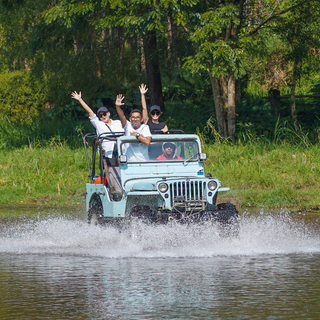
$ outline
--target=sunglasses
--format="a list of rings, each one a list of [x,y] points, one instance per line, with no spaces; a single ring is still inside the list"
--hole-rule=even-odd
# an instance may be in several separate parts
[[[160,115],[160,111],[153,111],[149,114],[154,115]]]
[[[107,112],[102,112],[98,114],[98,118],[102,118],[102,116],[106,116],[107,114]]]

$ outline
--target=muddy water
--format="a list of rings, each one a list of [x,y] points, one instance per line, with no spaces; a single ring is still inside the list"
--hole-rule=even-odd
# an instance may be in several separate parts
[[[65,212],[72,209],[29,209],[27,217],[32,210],[39,210],[32,218],[16,219],[2,218],[0,230],[0,319],[215,319],[320,319],[320,215],[291,215],[283,212],[270,214],[265,212],[241,215],[239,238],[221,238],[216,225],[190,226],[149,226],[137,224],[120,233],[114,228],[92,227],[86,224],[84,212]]]

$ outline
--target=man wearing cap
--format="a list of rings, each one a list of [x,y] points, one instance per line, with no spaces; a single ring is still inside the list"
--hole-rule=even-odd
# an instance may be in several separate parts
[[[161,109],[158,105],[155,105],[151,106],[150,111],[151,120],[149,119],[148,114],[146,101],[145,94],[148,90],[148,89],[145,84],[141,84],[139,87],[141,95],[141,100],[143,111],[143,120],[144,124],[148,125],[152,134],[157,133],[161,133],[161,130],[164,134],[165,133],[169,130],[165,122],[159,122],[159,119],[161,115],[162,114]]]
[[[127,145],[126,154],[129,161],[139,162],[149,160],[148,150],[151,140],[151,133],[148,126],[142,123],[142,115],[140,110],[136,109],[131,111],[129,120],[128,122],[121,107],[124,103],[122,102],[124,98],[123,94],[118,94],[116,101],[116,108],[122,125],[125,131],[125,136],[135,136],[140,143],[128,143]]]
[[[176,149],[177,149],[175,144],[171,142],[164,142],[162,146],[163,154],[157,157],[156,159],[159,160],[182,160],[182,158],[181,157],[176,155]]]

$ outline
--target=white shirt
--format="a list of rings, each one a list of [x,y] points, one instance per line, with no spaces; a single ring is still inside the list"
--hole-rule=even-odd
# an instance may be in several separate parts
[[[110,132],[110,130],[111,129],[112,132],[124,132],[122,125],[120,120],[111,120],[111,124],[106,125],[103,121],[99,120],[99,119],[96,115],[93,117],[89,117],[90,120],[92,124],[95,128],[97,133],[97,135],[99,135],[103,133]],[[105,157],[112,158],[112,157],[115,141],[104,140],[102,143],[102,147],[105,151]],[[108,126],[111,128],[109,129]]]
[[[128,161],[137,162],[149,160],[148,150],[148,146],[145,144],[140,142],[138,143],[131,143],[126,144],[126,148],[125,153],[127,155]],[[142,123],[138,129],[134,129],[132,123],[128,121],[127,120],[125,127],[124,126],[126,136],[131,136],[131,132],[136,132],[140,134],[141,136],[146,137],[151,137],[151,133],[148,125],[143,124]]]

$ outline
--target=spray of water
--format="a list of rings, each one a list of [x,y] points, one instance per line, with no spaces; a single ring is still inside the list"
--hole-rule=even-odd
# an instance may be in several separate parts
[[[240,218],[240,231],[238,237],[222,237],[218,226],[209,222],[201,225],[147,225],[137,221],[120,231],[114,227],[96,227],[88,225],[85,221],[81,220],[62,217],[34,221],[28,220],[16,223],[12,222],[2,229],[0,237],[0,252],[7,252],[21,254],[60,254],[90,256],[98,256],[110,258],[129,257],[202,257],[244,255],[275,254],[287,254],[299,252],[309,253],[314,252],[320,252],[320,230],[317,223],[309,223],[285,213],[273,214],[262,213],[253,215],[243,214]]]

